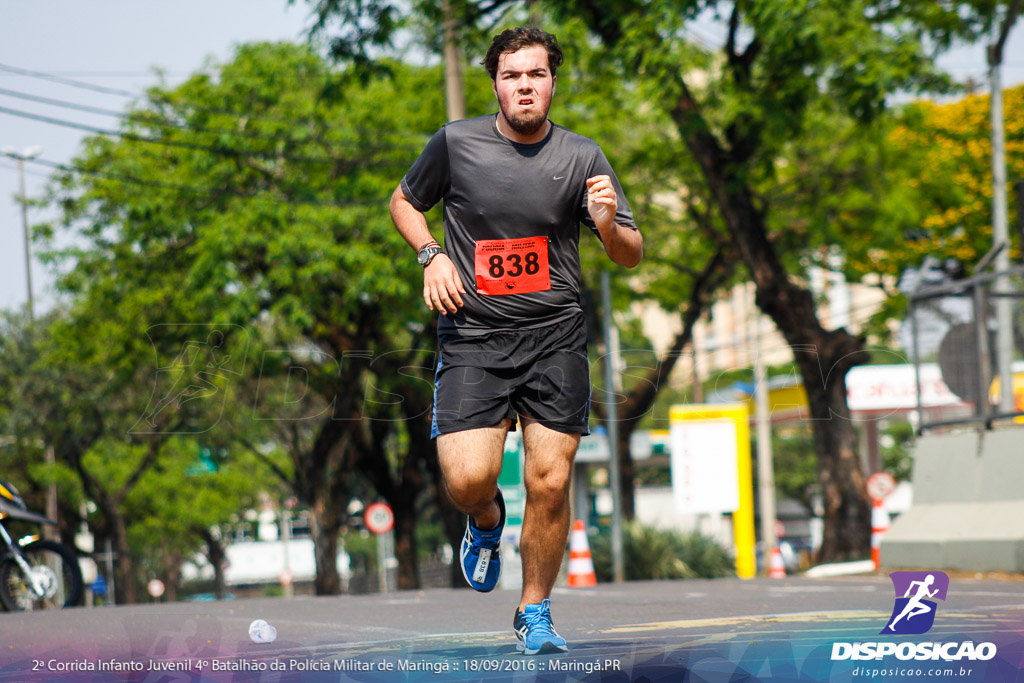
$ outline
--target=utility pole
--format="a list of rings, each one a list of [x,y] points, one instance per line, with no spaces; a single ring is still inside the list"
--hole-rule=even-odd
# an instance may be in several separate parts
[[[1017,197],[1017,224],[1018,236],[1023,249],[1024,247],[1024,180],[1017,180],[1015,184],[1015,189]]]
[[[26,193],[24,164],[25,160],[35,158],[43,152],[42,148],[37,146],[31,146],[19,152],[14,147],[4,147],[2,151],[3,155],[16,160],[18,165],[19,177],[19,201],[21,208],[26,276],[28,303],[28,309],[30,320],[34,323],[34,308],[33,291],[31,275],[31,257],[27,208],[28,201]]]
[[[618,397],[615,380],[617,365],[612,343],[614,322],[613,323],[610,281],[610,274],[604,270],[601,275],[601,285],[605,346],[604,367],[606,394],[611,398],[606,404],[606,423],[609,446],[609,474],[612,496],[612,515],[611,542],[614,582],[619,583],[625,581],[624,552],[623,546],[622,493],[621,470],[618,455],[618,418],[616,401]]]
[[[755,334],[756,346],[754,368],[755,414],[756,423],[759,507],[765,569],[767,574],[771,556],[778,543],[776,532],[776,512],[775,489],[769,405],[768,395],[769,391],[768,375],[763,360],[760,318],[755,314],[755,324],[757,329]]]
[[[695,325],[691,334],[692,370],[692,381],[693,385],[692,394],[692,403],[697,404],[703,403],[704,398],[703,393],[702,381],[699,372],[699,365],[696,326]]]
[[[1009,268],[1009,243],[1003,100],[1002,96],[1001,71],[1005,42],[1021,8],[1022,0],[1012,0],[1001,26],[997,19],[993,24],[993,42],[987,49],[989,73],[993,186],[992,191],[993,237],[994,246],[1005,244],[1006,248],[1000,250],[995,259],[995,273],[1005,273]],[[1014,412],[1013,374],[1012,370],[1013,352],[1013,326],[1011,302],[1008,296],[1009,283],[1006,277],[998,277],[994,283],[996,318],[996,356],[1000,380],[1000,394],[999,413],[1006,414]]]
[[[19,201],[21,209],[27,294],[27,305],[30,322],[35,323],[33,290],[31,272],[31,254],[27,208],[28,202],[25,180],[24,162],[38,156],[44,151],[38,145],[25,148],[20,153],[12,147],[5,147],[2,151],[3,155],[15,159],[18,165],[19,177]],[[51,484],[47,489],[46,516],[54,521],[57,517],[57,490],[55,484]],[[55,454],[52,445],[46,445],[45,462],[49,465],[53,465],[55,461]],[[45,524],[43,534],[46,539],[55,540],[58,536],[57,530]]]

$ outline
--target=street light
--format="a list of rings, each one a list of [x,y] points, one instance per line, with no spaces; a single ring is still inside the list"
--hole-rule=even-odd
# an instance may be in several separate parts
[[[31,258],[27,212],[27,198],[25,184],[24,164],[25,160],[31,159],[39,156],[44,150],[38,146],[25,147],[20,153],[13,147],[7,146],[0,150],[3,155],[17,160],[19,173],[19,199],[21,206],[26,274],[29,317],[34,323],[34,307],[31,274]]]

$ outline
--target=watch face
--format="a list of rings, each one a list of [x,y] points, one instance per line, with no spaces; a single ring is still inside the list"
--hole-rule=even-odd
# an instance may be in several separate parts
[[[417,258],[420,265],[426,266],[435,255],[444,251],[439,247],[428,247],[418,252]]]

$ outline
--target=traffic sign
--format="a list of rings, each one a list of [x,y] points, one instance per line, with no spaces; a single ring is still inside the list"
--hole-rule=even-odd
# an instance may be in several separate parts
[[[867,480],[866,487],[869,497],[873,500],[882,500],[891,494],[895,489],[897,484],[895,479],[889,472],[883,471],[877,471],[870,475]]]
[[[392,530],[394,525],[394,515],[390,506],[382,502],[376,502],[367,507],[364,516],[365,525],[367,529],[376,534],[383,534]]]

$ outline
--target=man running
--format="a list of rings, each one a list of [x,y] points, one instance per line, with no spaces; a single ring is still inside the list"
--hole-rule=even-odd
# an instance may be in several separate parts
[[[526,501],[520,547],[523,571],[522,594],[513,622],[520,652],[535,654],[545,647],[566,651],[566,641],[553,630],[549,597],[563,559],[570,521],[569,492],[572,465],[581,435],[588,433],[590,387],[585,324],[580,298],[579,222],[586,223],[602,242],[610,259],[631,268],[642,259],[642,240],[618,180],[597,144],[547,120],[562,54],[554,36],[532,27],[519,27],[496,35],[483,61],[499,105],[499,113],[446,124],[432,138],[391,197],[390,212],[397,229],[415,250],[424,269],[424,299],[428,307],[439,312],[439,347],[432,430],[447,491],[454,504],[469,516],[459,556],[465,578],[476,591],[487,592],[496,586],[501,568],[499,550],[506,510],[497,482],[501,468],[506,434],[518,418],[524,429]],[[443,198],[445,249],[432,238],[423,214]]]

